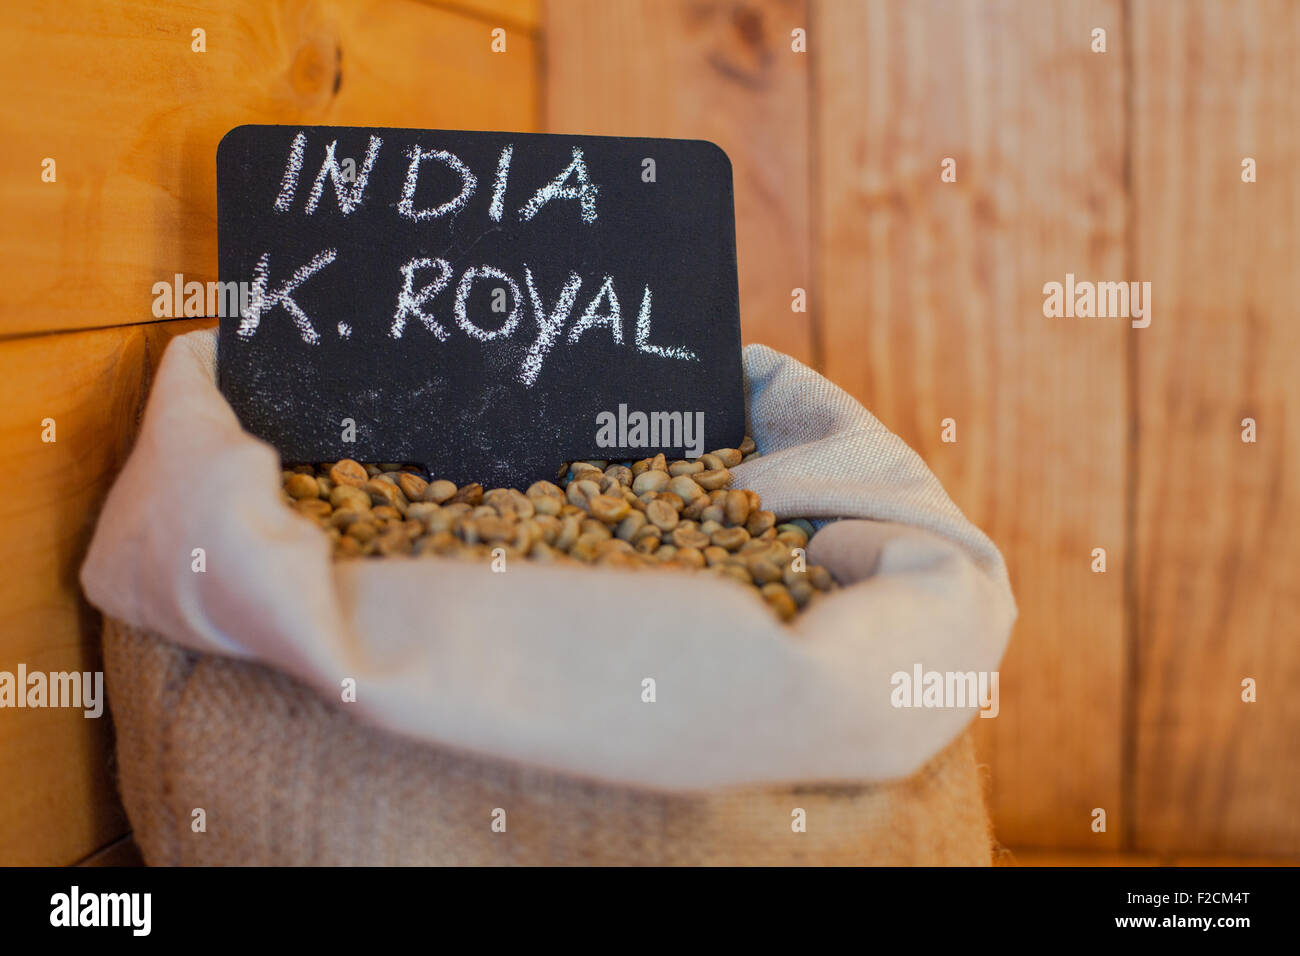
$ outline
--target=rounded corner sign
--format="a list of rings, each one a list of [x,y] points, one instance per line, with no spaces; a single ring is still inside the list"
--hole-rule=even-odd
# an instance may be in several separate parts
[[[218,149],[218,229],[220,308],[218,383],[245,428],[276,446],[286,461],[362,460],[416,462],[453,480],[519,482],[546,476],[563,460],[637,458],[660,451],[681,456],[740,443],[745,427],[731,169],[725,153],[706,141],[510,133],[338,127],[239,126],[225,135]]]

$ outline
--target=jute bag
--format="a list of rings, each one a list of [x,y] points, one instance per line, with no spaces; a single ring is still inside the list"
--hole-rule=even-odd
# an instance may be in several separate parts
[[[109,705],[117,728],[120,788],[145,860],[152,864],[725,863],[988,864],[991,842],[967,730],[972,709],[899,707],[890,676],[914,667],[969,673],[996,669],[1016,613],[1003,562],[992,542],[964,519],[917,456],[841,390],[786,356],[755,345],[745,350],[750,426],[762,456],[733,470],[735,486],[753,488],[779,517],[834,518],[809,543],[809,561],[826,565],[843,586],[784,626],[746,589],[699,575],[528,565],[498,575],[476,565],[427,559],[332,561],[324,537],[280,502],[278,455],[242,430],[214,385],[214,336],[200,332],[174,340],[162,362],[136,448],[106,502],[81,578],[89,599],[104,612]],[[647,676],[658,685],[653,702],[641,693]],[[340,698],[341,681],[356,687],[355,701]],[[206,830],[192,827],[201,807]]]
[[[116,729],[120,788],[141,852],[149,865],[566,865],[989,865],[991,838],[969,734],[962,735],[916,774],[892,784],[742,788],[699,795],[668,794],[604,784],[410,741],[372,728],[329,706],[313,691],[266,666],[189,652],[163,639],[109,620],[104,637],[108,690]],[[802,808],[810,824],[803,834],[792,831],[792,811]],[[491,831],[494,809],[505,809],[506,832]],[[205,811],[206,832],[193,832],[193,809]]]

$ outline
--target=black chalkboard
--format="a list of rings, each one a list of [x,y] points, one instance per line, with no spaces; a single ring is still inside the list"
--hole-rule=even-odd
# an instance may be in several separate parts
[[[246,429],[274,445],[288,463],[353,459],[421,464],[441,478],[513,485],[552,476],[563,459],[641,458],[659,451],[680,457],[740,443],[745,429],[731,167],[723,151],[705,141],[380,128],[240,126],[226,134],[217,150],[219,281],[244,284],[240,306],[223,309],[219,332],[218,384]]]

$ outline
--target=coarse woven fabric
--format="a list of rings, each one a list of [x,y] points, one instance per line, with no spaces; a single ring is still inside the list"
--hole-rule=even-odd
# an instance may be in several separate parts
[[[609,785],[402,739],[355,720],[300,683],[264,665],[188,651],[163,639],[109,620],[105,630],[105,666],[117,738],[120,787],[141,853],[149,865],[989,865],[992,844],[968,732],[906,780],[889,784],[738,788],[699,794],[673,794]],[[497,808],[504,811],[504,833],[491,827]],[[204,809],[204,829],[193,829],[195,807]],[[804,810],[805,833],[792,829],[798,809]]]
[[[913,774],[957,738],[975,712],[968,707],[895,707],[891,677],[899,671],[980,672],[996,670],[1016,614],[1004,564],[993,543],[964,518],[917,455],[842,390],[788,356],[757,345],[744,350],[751,432],[764,456],[734,468],[734,485],[755,489],[778,515],[835,518],[809,544],[809,561],[826,565],[845,587],[816,601],[790,625],[780,623],[751,589],[706,575],[513,563],[503,575],[476,564],[427,558],[333,561],[325,535],[282,503],[279,458],[270,446],[245,433],[215,386],[215,333],[208,331],[175,338],[163,358],[135,449],[106,501],[81,577],[90,601],[116,620],[202,653],[260,661],[300,681],[360,723],[463,752],[609,784],[671,792],[742,786],[876,782]],[[341,703],[340,686],[354,679],[356,702]],[[655,702],[643,701],[644,680],[655,680]],[[207,570],[191,568],[200,547]],[[225,728],[237,743],[239,724]]]

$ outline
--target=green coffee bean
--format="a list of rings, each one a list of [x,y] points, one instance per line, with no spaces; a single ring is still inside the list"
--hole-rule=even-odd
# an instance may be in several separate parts
[[[747,568],[742,565],[727,562],[719,565],[722,574],[746,585],[752,585],[754,581]]]
[[[457,493],[457,486],[452,482],[442,479],[428,482],[422,498],[426,501],[441,504],[451,499]]]
[[[726,469],[714,470],[701,472],[693,476],[696,483],[703,489],[710,491],[721,489],[731,482],[731,472]]]
[[[661,492],[668,488],[670,478],[667,472],[655,470],[645,470],[635,477],[631,486],[633,492],[639,496],[648,492]]]
[[[674,544],[681,548],[686,548],[698,550],[702,550],[710,545],[710,538],[691,523],[683,522],[674,529],[671,536]]]
[[[813,597],[814,590],[811,584],[805,580],[787,584],[787,588],[790,595],[798,607],[803,609]]]
[[[742,527],[722,528],[711,535],[712,543],[731,552],[736,551],[749,542],[750,537],[747,531]]]
[[[729,556],[729,552],[719,546],[711,544],[703,549],[703,554],[709,566],[717,565],[725,561]]]
[[[608,524],[616,524],[621,521],[629,514],[630,506],[622,497],[616,497],[601,494],[593,497],[588,501],[588,506],[593,517]]]
[[[627,541],[633,540],[638,532],[646,525],[647,519],[644,512],[630,510],[619,523],[616,532],[616,536],[621,539]]]
[[[709,522],[716,523],[720,525],[726,521],[726,515],[723,506],[715,503],[711,503],[700,510],[699,520],[702,522]]]
[[[814,588],[820,591],[830,591],[834,586],[834,582],[830,574],[825,567],[819,565],[815,565],[808,568],[808,581]]]
[[[556,517],[549,515],[538,515],[533,520],[533,524],[537,527],[540,539],[548,545],[553,545],[561,527],[561,521]]]
[[[359,557],[364,553],[360,542],[355,538],[344,535],[334,541],[334,553],[335,557]]]
[[[612,533],[608,525],[601,521],[592,517],[580,519],[580,535],[595,535],[603,539],[611,537]]]
[[[605,476],[614,479],[623,487],[630,487],[634,477],[629,467],[619,464],[612,464],[605,469]]]
[[[782,579],[782,569],[765,557],[758,556],[747,561],[747,567],[755,582],[761,585],[778,582]]]
[[[775,515],[772,511],[756,510],[751,513],[746,522],[745,526],[751,537],[759,537],[767,531],[774,529],[775,521]]]
[[[792,548],[805,548],[809,540],[802,529],[795,525],[787,523],[777,526],[777,540]]]
[[[368,481],[368,471],[357,462],[349,459],[343,459],[333,465],[329,470],[328,475],[335,485],[345,485],[360,488]]]
[[[313,497],[298,499],[295,503],[296,509],[301,513],[316,519],[325,519],[331,514],[332,509],[329,503],[318,498]]]
[[[361,517],[359,513],[352,509],[337,509],[329,516],[329,523],[335,530],[344,530],[352,523]]]
[[[293,499],[314,499],[319,497],[319,486],[314,476],[297,473],[290,473],[284,483],[284,489]]]
[[[667,488],[668,492],[679,496],[685,504],[689,504],[704,494],[704,489],[692,476],[681,475],[669,480]]]
[[[376,525],[372,522],[368,520],[359,520],[351,523],[347,528],[347,535],[363,543],[374,539],[378,532]]]
[[[656,498],[648,503],[646,507],[646,517],[650,522],[663,531],[671,531],[677,524],[679,520],[679,513],[670,503],[662,499]]]
[[[568,552],[573,546],[581,531],[581,525],[576,516],[570,515],[563,518],[553,544],[559,551]]]
[[[762,585],[761,592],[764,598],[783,621],[788,621],[794,617],[798,609],[796,603],[784,585],[772,583]]]
[[[590,499],[600,494],[599,485],[594,481],[583,479],[578,479],[570,483],[566,490],[566,496],[569,503],[588,512]]]
[[[696,569],[705,567],[706,563],[705,557],[699,549],[689,546],[679,546],[674,559],[674,563],[687,567]]]
[[[346,484],[335,485],[330,494],[330,504],[336,509],[350,509],[356,511],[369,511],[371,507],[370,496],[359,487]]]
[[[742,491],[734,490],[727,493],[724,508],[727,522],[734,526],[744,526],[749,518],[750,510],[748,497]]]
[[[743,455],[738,449],[730,448],[716,449],[713,453],[721,462],[724,468],[731,468],[740,464]]]
[[[508,488],[485,489],[476,482],[459,487],[446,479],[426,480],[414,465],[363,464],[347,459],[319,466],[299,465],[281,471],[283,499],[322,528],[337,559],[414,554],[482,563],[497,555],[539,562],[579,562],[619,568],[661,567],[702,571],[761,590],[763,600],[785,621],[835,582],[820,565],[796,573],[791,562],[792,549],[806,546],[814,528],[799,518],[778,525],[751,489],[729,489],[731,467],[757,453],[748,439],[735,449],[718,449],[693,461],[667,461],[662,454],[635,462],[577,461],[558,469],[559,483],[539,480],[523,492]]]
[[[530,485],[526,492],[526,496],[534,500],[540,497],[554,498],[561,501],[564,497],[564,492],[561,488],[549,481],[541,480]]]
[[[471,506],[475,506],[481,503],[483,495],[483,489],[481,484],[474,482],[459,488],[450,500],[453,503],[463,503]]]
[[[645,535],[635,539],[633,545],[635,550],[639,553],[646,555],[653,554],[661,545],[661,538],[657,535]]]
[[[423,478],[408,472],[403,472],[398,475],[398,486],[410,501],[421,500],[425,491],[427,490],[428,484]]]

